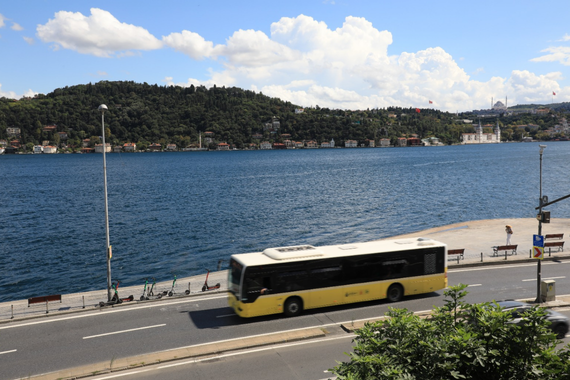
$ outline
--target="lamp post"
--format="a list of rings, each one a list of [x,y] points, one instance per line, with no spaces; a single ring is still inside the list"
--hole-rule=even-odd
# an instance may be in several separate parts
[[[538,231],[538,235],[541,236],[542,234],[542,211],[543,203],[542,190],[542,160],[543,152],[547,145],[539,145],[540,150],[539,153],[540,157],[539,182],[539,208]],[[541,259],[538,259],[537,268],[537,296],[535,302],[540,303],[542,302],[540,293],[541,287]]]
[[[112,292],[111,275],[111,265],[110,261],[112,254],[110,242],[109,231],[108,206],[107,182],[106,165],[106,149],[105,136],[104,113],[109,109],[105,104],[101,104],[98,108],[102,115],[102,132],[103,154],[103,162],[104,184],[105,210],[106,239],[107,282],[108,303],[110,302],[113,296]]]

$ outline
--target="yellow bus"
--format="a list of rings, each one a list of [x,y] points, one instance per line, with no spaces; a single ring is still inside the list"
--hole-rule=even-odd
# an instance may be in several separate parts
[[[228,277],[228,303],[240,317],[250,317],[282,313],[288,316],[297,316],[304,310],[387,298],[391,302],[401,301],[404,296],[433,292],[447,287],[447,250],[445,244],[427,238],[409,238],[405,239],[376,241],[351,244],[316,247],[308,245],[273,248],[266,249],[262,252],[231,255]]]

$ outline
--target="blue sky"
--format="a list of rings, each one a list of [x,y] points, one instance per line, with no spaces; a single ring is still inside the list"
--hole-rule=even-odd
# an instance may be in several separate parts
[[[508,105],[570,101],[570,4],[569,0],[519,1],[433,1],[355,0],[223,1],[163,0],[159,2],[135,1],[56,1],[25,0],[6,2],[0,6],[0,96],[13,98],[51,92],[57,88],[103,80],[144,82],[161,85],[235,86],[278,97],[304,107],[315,106],[346,109],[361,109],[393,106],[433,108],[454,112],[491,107],[491,99],[504,101],[508,97]]]

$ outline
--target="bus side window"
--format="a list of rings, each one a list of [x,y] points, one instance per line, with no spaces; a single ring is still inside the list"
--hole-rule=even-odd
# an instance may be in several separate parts
[[[256,300],[260,295],[270,293],[272,290],[270,277],[264,277],[257,275],[259,276],[246,277],[245,282],[245,292],[248,302],[252,302]]]

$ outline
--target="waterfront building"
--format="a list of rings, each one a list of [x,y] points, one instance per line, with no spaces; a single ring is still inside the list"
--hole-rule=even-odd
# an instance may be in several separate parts
[[[296,149],[303,148],[304,145],[303,142],[297,141],[295,143],[294,141],[294,146]]]
[[[162,149],[161,144],[156,143],[152,143],[154,144],[149,145],[148,150],[153,151],[161,151]]]
[[[272,144],[267,141],[265,141],[260,144],[260,149],[263,150],[271,150],[272,148]]]
[[[113,152],[116,153],[121,153],[123,151],[123,147],[120,145],[118,145],[113,147]]]
[[[500,130],[498,120],[497,122],[494,133],[483,133],[483,128],[479,120],[479,124],[476,128],[475,133],[463,133],[461,139],[463,144],[472,144],[495,143],[500,143]]]
[[[85,147],[89,147],[90,143],[90,139],[84,139],[82,142],[82,146]]]
[[[53,154],[57,153],[57,147],[55,146],[44,146],[43,149],[43,153],[46,154]]]
[[[375,147],[375,141],[373,140],[368,140],[367,139],[368,147],[373,148]]]
[[[166,148],[167,151],[176,151],[178,150],[176,144],[168,144]]]
[[[6,140],[0,140],[0,146],[5,148],[7,145],[8,145]]]
[[[230,145],[227,143],[223,142],[218,144],[216,149],[222,151],[226,151],[230,150]]]
[[[33,152],[34,154],[38,154],[43,153],[43,149],[44,150],[42,145],[35,145],[33,148]]]
[[[312,140],[305,143],[307,149],[308,148],[312,148],[310,149],[318,148],[318,145],[316,141]]]
[[[345,147],[348,148],[356,148],[357,146],[357,141],[355,140],[346,140],[345,143]]]
[[[402,147],[408,146],[407,145],[407,139],[405,137],[401,137],[397,139],[397,146]]]
[[[103,144],[96,144],[95,147],[95,153],[103,153]],[[110,153],[112,148],[110,143],[105,143],[105,151],[106,153]],[[45,148],[47,148],[46,146],[44,149],[44,154],[45,152]]]
[[[391,143],[390,139],[385,138],[381,138],[383,139],[380,139],[380,147],[389,147],[390,145],[390,141]]]
[[[132,152],[136,151],[136,143],[126,143],[122,145],[125,152]]]

